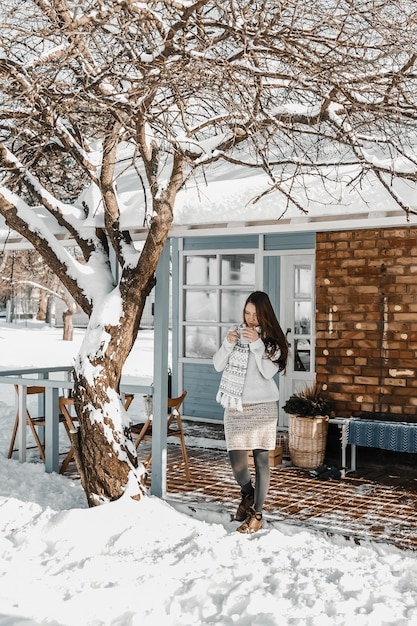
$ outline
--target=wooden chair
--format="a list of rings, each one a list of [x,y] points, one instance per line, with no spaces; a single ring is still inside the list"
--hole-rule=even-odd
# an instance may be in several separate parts
[[[45,427],[45,416],[32,417],[27,408],[26,410],[26,423],[30,428],[41,458],[44,463],[45,461],[45,453],[44,444],[40,439],[37,432],[37,428],[41,427]],[[16,439],[19,421],[19,415],[17,410],[8,454],[9,460],[12,456]],[[41,386],[28,386],[26,391],[27,395],[44,394],[45,388]],[[18,393],[18,387],[16,384],[15,387],[16,393]]]
[[[131,404],[134,398],[134,394],[125,394],[124,397],[125,410],[127,411]]]
[[[73,413],[71,409],[74,405],[74,398],[70,397],[59,397],[59,413],[63,416],[64,420],[64,424],[69,438],[71,443],[71,439],[70,435],[71,431],[78,430],[78,419],[77,415]],[[59,473],[62,474],[65,472],[69,464],[73,460],[74,454],[72,444],[62,463],[60,467]]]
[[[71,409],[74,405],[74,397],[59,397],[59,412],[64,418],[64,423],[68,436],[71,442],[70,432],[78,429],[79,425],[78,421],[78,417]],[[71,447],[63,461],[60,468],[60,473],[63,474],[74,457],[73,447]],[[126,394],[124,400],[126,411],[128,409],[134,398],[134,394]]]
[[[184,463],[186,478],[190,481],[190,474],[189,465],[186,447],[180,408],[188,392],[184,391],[180,397],[168,399],[168,410],[169,414],[167,420],[167,438],[171,437],[175,437],[180,439],[181,446]],[[132,436],[135,441],[136,449],[142,441],[152,441],[152,416],[149,416],[145,423],[140,423],[132,425],[131,430]],[[146,469],[150,463],[153,456],[151,452],[144,463]],[[177,426],[173,427],[175,421]]]

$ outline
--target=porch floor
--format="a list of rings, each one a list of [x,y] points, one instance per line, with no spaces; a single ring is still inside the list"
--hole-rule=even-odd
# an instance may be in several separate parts
[[[264,509],[264,517],[267,523],[272,525],[283,522],[330,534],[335,534],[351,538],[358,542],[369,540],[393,544],[403,549],[417,550],[417,469],[393,467],[379,467],[374,465],[360,466],[357,471],[339,480],[320,480],[311,477],[308,471],[291,466],[290,461],[284,459],[284,464],[271,469],[271,483]],[[233,478],[224,444],[222,427],[193,424],[184,421],[191,478],[186,481],[180,446],[168,443],[167,498],[182,502],[190,512],[209,506],[221,512],[229,519],[234,513],[240,500],[239,490]],[[141,443],[139,458],[145,459],[150,448],[150,444]],[[196,432],[205,439],[195,438]],[[210,447],[200,447],[204,443]]]

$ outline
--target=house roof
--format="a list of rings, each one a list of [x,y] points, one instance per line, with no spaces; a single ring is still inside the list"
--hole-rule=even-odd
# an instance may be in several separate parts
[[[175,237],[214,234],[234,233],[311,231],[382,227],[417,224],[417,216],[406,214],[371,173],[359,180],[354,166],[342,166],[338,168],[328,168],[321,178],[312,174],[289,179],[281,185],[285,192],[290,192],[305,212],[301,211],[295,204],[286,204],[284,194],[272,190],[271,182],[264,172],[248,167],[236,167],[224,162],[217,162],[188,181],[177,197],[171,235]],[[137,170],[133,168],[124,169],[121,162],[120,167],[121,174],[117,180],[117,190],[122,209],[121,226],[130,229],[134,240],[143,240],[147,233],[145,210],[147,206]],[[83,192],[75,206],[79,213],[84,202],[91,208],[88,220],[83,223],[83,229],[94,229],[103,223],[101,199],[97,189],[92,186]],[[417,212],[417,185],[401,180],[394,180],[393,186],[395,191],[410,208]],[[0,226],[0,243],[3,247],[16,249],[30,246],[19,234]],[[37,207],[37,213],[47,220],[49,214],[41,207]],[[65,239],[67,233],[58,227],[55,234],[59,238]]]

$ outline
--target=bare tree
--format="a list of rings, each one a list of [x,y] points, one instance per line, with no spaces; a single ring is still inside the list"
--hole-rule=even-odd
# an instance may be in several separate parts
[[[266,177],[265,193],[277,194],[277,217],[293,204],[306,211],[293,192],[294,183],[315,174],[325,186],[330,172],[349,164],[354,173],[348,183],[359,186],[363,177],[373,177],[406,212],[411,210],[401,194],[401,186],[416,183],[416,19],[413,3],[382,0],[313,0],[308,4],[293,0],[124,0],[89,1],[73,0],[9,0],[10,10],[2,9],[0,70],[1,74],[0,155],[3,171],[0,192],[0,211],[9,226],[24,235],[38,251],[91,320],[74,370],[86,494],[91,505],[121,496],[131,475],[140,483],[140,474],[118,389],[122,368],[136,338],[145,301],[154,283],[154,273],[172,223],[176,196],[195,172],[219,160],[264,170]],[[138,216],[127,223],[124,215],[122,174],[136,175]],[[73,240],[83,253],[83,269],[100,278],[90,290],[80,269],[53,233],[60,231]],[[130,229],[145,223],[149,231],[141,254],[134,249]],[[113,252],[121,269],[118,283],[110,270]],[[116,317],[103,314],[114,300],[120,304]],[[38,216],[38,207],[49,216],[48,226]],[[81,186],[90,189],[76,201]]]
[[[63,301],[66,306],[63,316],[63,340],[70,342],[73,338],[73,315],[80,308],[60,282],[58,278],[45,263],[38,253],[34,249],[14,251],[6,250],[0,254],[0,296],[6,301],[15,297],[18,289],[26,288],[28,299],[38,299],[38,310],[35,318],[40,321],[47,321],[52,309],[52,303],[57,298]],[[76,257],[76,251],[70,249],[71,254]]]
[[[79,308],[66,290],[59,286],[57,278],[54,284],[50,289],[44,285],[30,281],[24,280],[19,281],[19,284],[25,284],[34,287],[40,291],[40,306],[44,300],[42,296],[45,294],[48,298],[48,305],[45,311],[45,316],[43,319],[38,311],[37,319],[46,320],[50,306],[51,297],[61,299],[67,307],[63,313],[63,341],[72,341],[73,337],[73,324],[72,320],[74,314]]]
[[[27,300],[28,304],[28,314],[32,313],[34,316],[34,307],[37,302],[38,310],[36,319],[45,321],[46,317],[48,290],[52,288],[56,289],[58,280],[53,274],[40,255],[34,249],[25,249],[23,250],[4,250],[0,255],[0,293],[6,300]],[[40,288],[45,287],[44,291]]]

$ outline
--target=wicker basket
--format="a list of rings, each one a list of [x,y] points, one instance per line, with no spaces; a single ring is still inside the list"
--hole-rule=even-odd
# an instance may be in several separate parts
[[[324,461],[325,452],[327,440],[328,425],[329,417],[325,416],[303,417],[289,414],[289,450],[292,463],[300,468],[311,469],[319,467]]]

